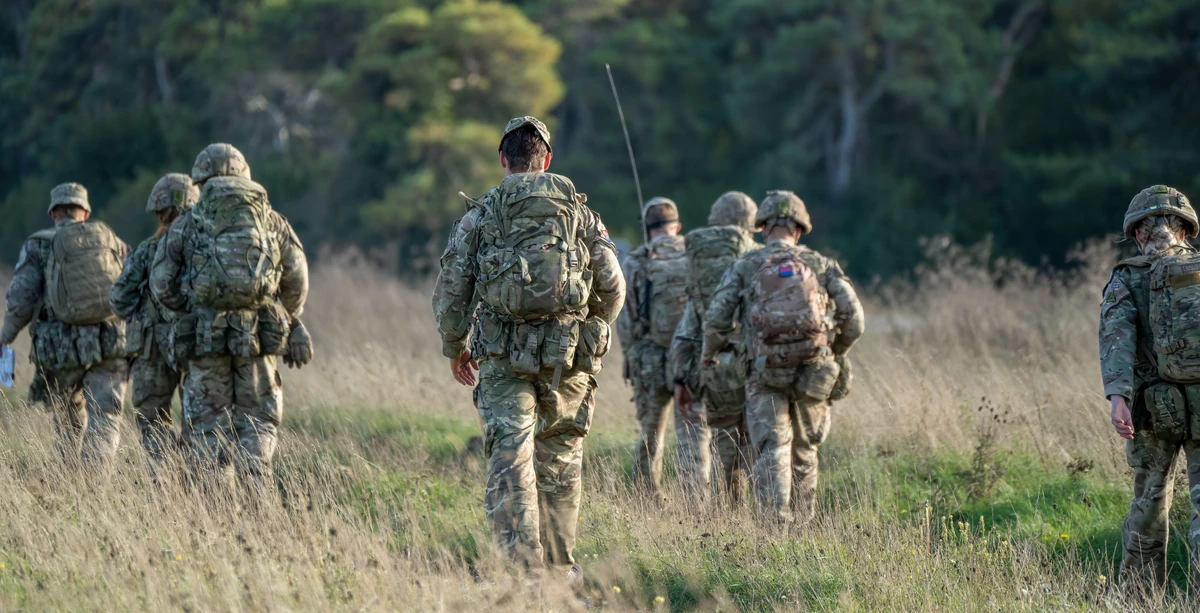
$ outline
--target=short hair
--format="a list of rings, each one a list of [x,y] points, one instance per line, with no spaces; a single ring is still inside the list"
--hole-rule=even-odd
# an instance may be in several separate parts
[[[516,172],[542,171],[546,157],[549,153],[549,148],[533,125],[527,124],[509,133],[503,138],[500,149],[506,157],[509,169]]]

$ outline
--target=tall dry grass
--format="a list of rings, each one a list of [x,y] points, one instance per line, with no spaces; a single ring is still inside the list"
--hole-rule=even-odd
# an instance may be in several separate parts
[[[746,512],[697,507],[678,494],[654,503],[632,493],[626,470],[636,425],[630,395],[613,360],[602,376],[594,432],[589,445],[580,550],[589,581],[580,596],[547,579],[545,595],[536,596],[528,578],[510,577],[486,533],[482,510],[482,474],[478,460],[462,448],[476,420],[469,391],[451,381],[430,314],[429,284],[408,285],[351,256],[329,258],[314,268],[312,294],[305,318],[318,346],[318,359],[306,369],[285,372],[287,423],[277,461],[278,500],[256,501],[230,491],[191,487],[170,476],[181,469],[150,475],[128,419],[119,463],[106,479],[80,471],[57,456],[48,416],[10,394],[0,413],[0,566],[0,610],[308,611],[635,610],[759,608],[785,610],[1122,610],[1185,606],[1173,600],[1127,601],[1108,589],[1104,563],[986,527],[955,523],[933,509],[900,518],[882,501],[890,482],[880,469],[878,449],[903,447],[919,454],[947,448],[966,453],[978,442],[976,409],[985,398],[1007,417],[999,444],[1025,449],[1052,464],[1082,457],[1094,458],[1114,480],[1124,477],[1118,442],[1110,431],[1100,390],[1095,337],[1098,292],[1114,255],[1098,247],[1079,253],[1080,268],[1071,273],[1047,273],[992,259],[986,251],[932,243],[930,263],[910,281],[867,290],[868,333],[854,352],[858,380],[851,398],[837,405],[826,469],[839,484],[813,525],[787,534],[756,525]],[[22,366],[18,384],[27,384],[30,370]]]

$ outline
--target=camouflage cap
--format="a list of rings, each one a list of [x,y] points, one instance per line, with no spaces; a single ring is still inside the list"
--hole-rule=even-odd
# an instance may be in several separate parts
[[[791,191],[781,190],[767,191],[767,196],[759,205],[755,220],[756,227],[761,228],[773,219],[782,218],[788,219],[798,224],[805,235],[812,232],[812,223],[804,202]]]
[[[708,219],[709,225],[736,225],[749,230],[753,230],[758,207],[754,200],[745,193],[738,191],[729,191],[718,198],[712,205]]]
[[[195,182],[199,183],[216,176],[224,176],[239,177],[247,179],[251,178],[250,170],[247,161],[241,152],[232,145],[224,143],[218,143],[207,146],[197,157],[191,172],[191,177]]]
[[[544,123],[532,116],[521,116],[513,119],[509,121],[505,128],[501,138],[501,147],[505,137],[512,132],[526,125],[532,125],[546,145],[548,150],[552,151],[550,132]]]
[[[48,208],[48,212],[53,210],[56,206],[65,205],[75,205],[80,207],[90,213],[92,209],[89,202],[86,188],[82,184],[71,182],[61,184],[54,187],[51,192],[50,203]]]
[[[679,221],[679,214],[677,205],[673,200],[663,197],[655,197],[647,201],[642,210],[643,221],[647,228],[653,229],[668,223]]]
[[[1189,237],[1196,237],[1200,229],[1200,222],[1195,211],[1186,196],[1177,189],[1163,185],[1155,185],[1141,191],[1132,199],[1124,219],[1124,234],[1127,238],[1134,239],[1134,230],[1139,222],[1149,217],[1160,215],[1175,215],[1185,220],[1189,225],[1188,232]]]
[[[169,173],[158,180],[154,186],[147,201],[146,212],[153,213],[174,209],[185,210],[199,202],[200,192],[198,187],[188,175],[180,173]]]

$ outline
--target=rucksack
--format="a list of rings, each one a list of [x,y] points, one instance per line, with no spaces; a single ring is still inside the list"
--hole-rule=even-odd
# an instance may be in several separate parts
[[[774,252],[767,256],[753,275],[752,284],[753,300],[749,310],[749,320],[752,331],[752,353],[756,360],[765,358],[765,367],[792,367],[810,361],[828,344],[826,319],[827,299],[813,271],[801,258],[799,248]]]
[[[683,240],[676,239],[668,241],[656,241],[649,244],[643,274],[646,285],[642,290],[643,300],[648,300],[648,305],[639,305],[643,310],[643,317],[648,314],[644,338],[662,347],[669,348],[675,336],[676,329],[685,312],[688,299],[688,261]]]
[[[538,321],[585,309],[590,295],[592,274],[588,267],[591,256],[579,233],[583,219],[582,198],[568,178],[550,173],[522,173],[506,177],[490,194],[481,223],[477,281],[482,299],[496,314],[513,321]]]
[[[735,226],[724,225],[700,228],[689,232],[686,237],[686,251],[689,265],[688,269],[689,295],[697,304],[697,311],[702,319],[708,309],[711,299],[720,283],[726,270],[741,256],[749,242],[744,235],[744,230]]]
[[[277,292],[281,274],[281,241],[270,229],[271,207],[264,189],[252,181],[238,177],[214,177],[203,186],[201,201],[190,210],[196,232],[196,242],[192,257],[190,276],[192,304],[223,311],[255,308],[267,303]]]
[[[123,269],[124,245],[108,226],[100,222],[81,222],[65,225],[57,229],[50,240],[49,259],[47,269],[45,304],[59,321],[72,325],[89,325],[101,323],[114,317],[109,301],[111,289]]]
[[[1160,259],[1151,266],[1149,274],[1150,289],[1149,304],[1149,320],[1155,356],[1160,377],[1168,381],[1185,384],[1200,383],[1200,254],[1190,253],[1182,255]]]

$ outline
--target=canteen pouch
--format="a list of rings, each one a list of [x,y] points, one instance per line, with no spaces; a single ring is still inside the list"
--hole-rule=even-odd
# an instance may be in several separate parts
[[[744,405],[746,398],[746,361],[739,351],[722,351],[713,356],[717,364],[703,366],[701,372],[703,394],[715,404],[723,407]]]
[[[224,314],[224,319],[227,325],[226,330],[226,345],[229,355],[247,358],[261,356],[258,325],[258,310],[238,310]]]
[[[802,395],[823,402],[828,400],[840,374],[840,368],[835,360],[829,359],[823,359],[801,368],[796,391],[798,396]]]
[[[480,317],[478,345],[484,354],[490,358],[497,358],[508,355],[507,339],[505,335],[506,327],[503,322],[494,317]]]
[[[287,350],[287,341],[290,331],[289,317],[284,309],[280,305],[272,304],[258,308],[258,327],[257,332],[260,355],[273,355],[277,356],[285,354]]]
[[[575,361],[576,368],[582,372],[593,375],[600,372],[602,365],[602,358],[609,352],[611,341],[611,330],[609,325],[601,319],[595,318],[589,318],[582,323],[579,341],[579,346],[576,350]]]
[[[521,324],[516,327],[516,332],[513,339],[513,347],[510,353],[510,367],[513,372],[519,374],[535,375],[540,373],[541,367],[541,351],[542,331],[539,326],[527,324]]]
[[[1167,383],[1161,383],[1147,388],[1144,393],[1146,409],[1149,415],[1152,428],[1157,439],[1169,442],[1177,442],[1187,439],[1190,432],[1186,399],[1179,385]]]
[[[172,326],[168,345],[170,349],[169,361],[178,367],[195,355],[196,347],[196,316],[192,314],[187,314],[176,319]]]

